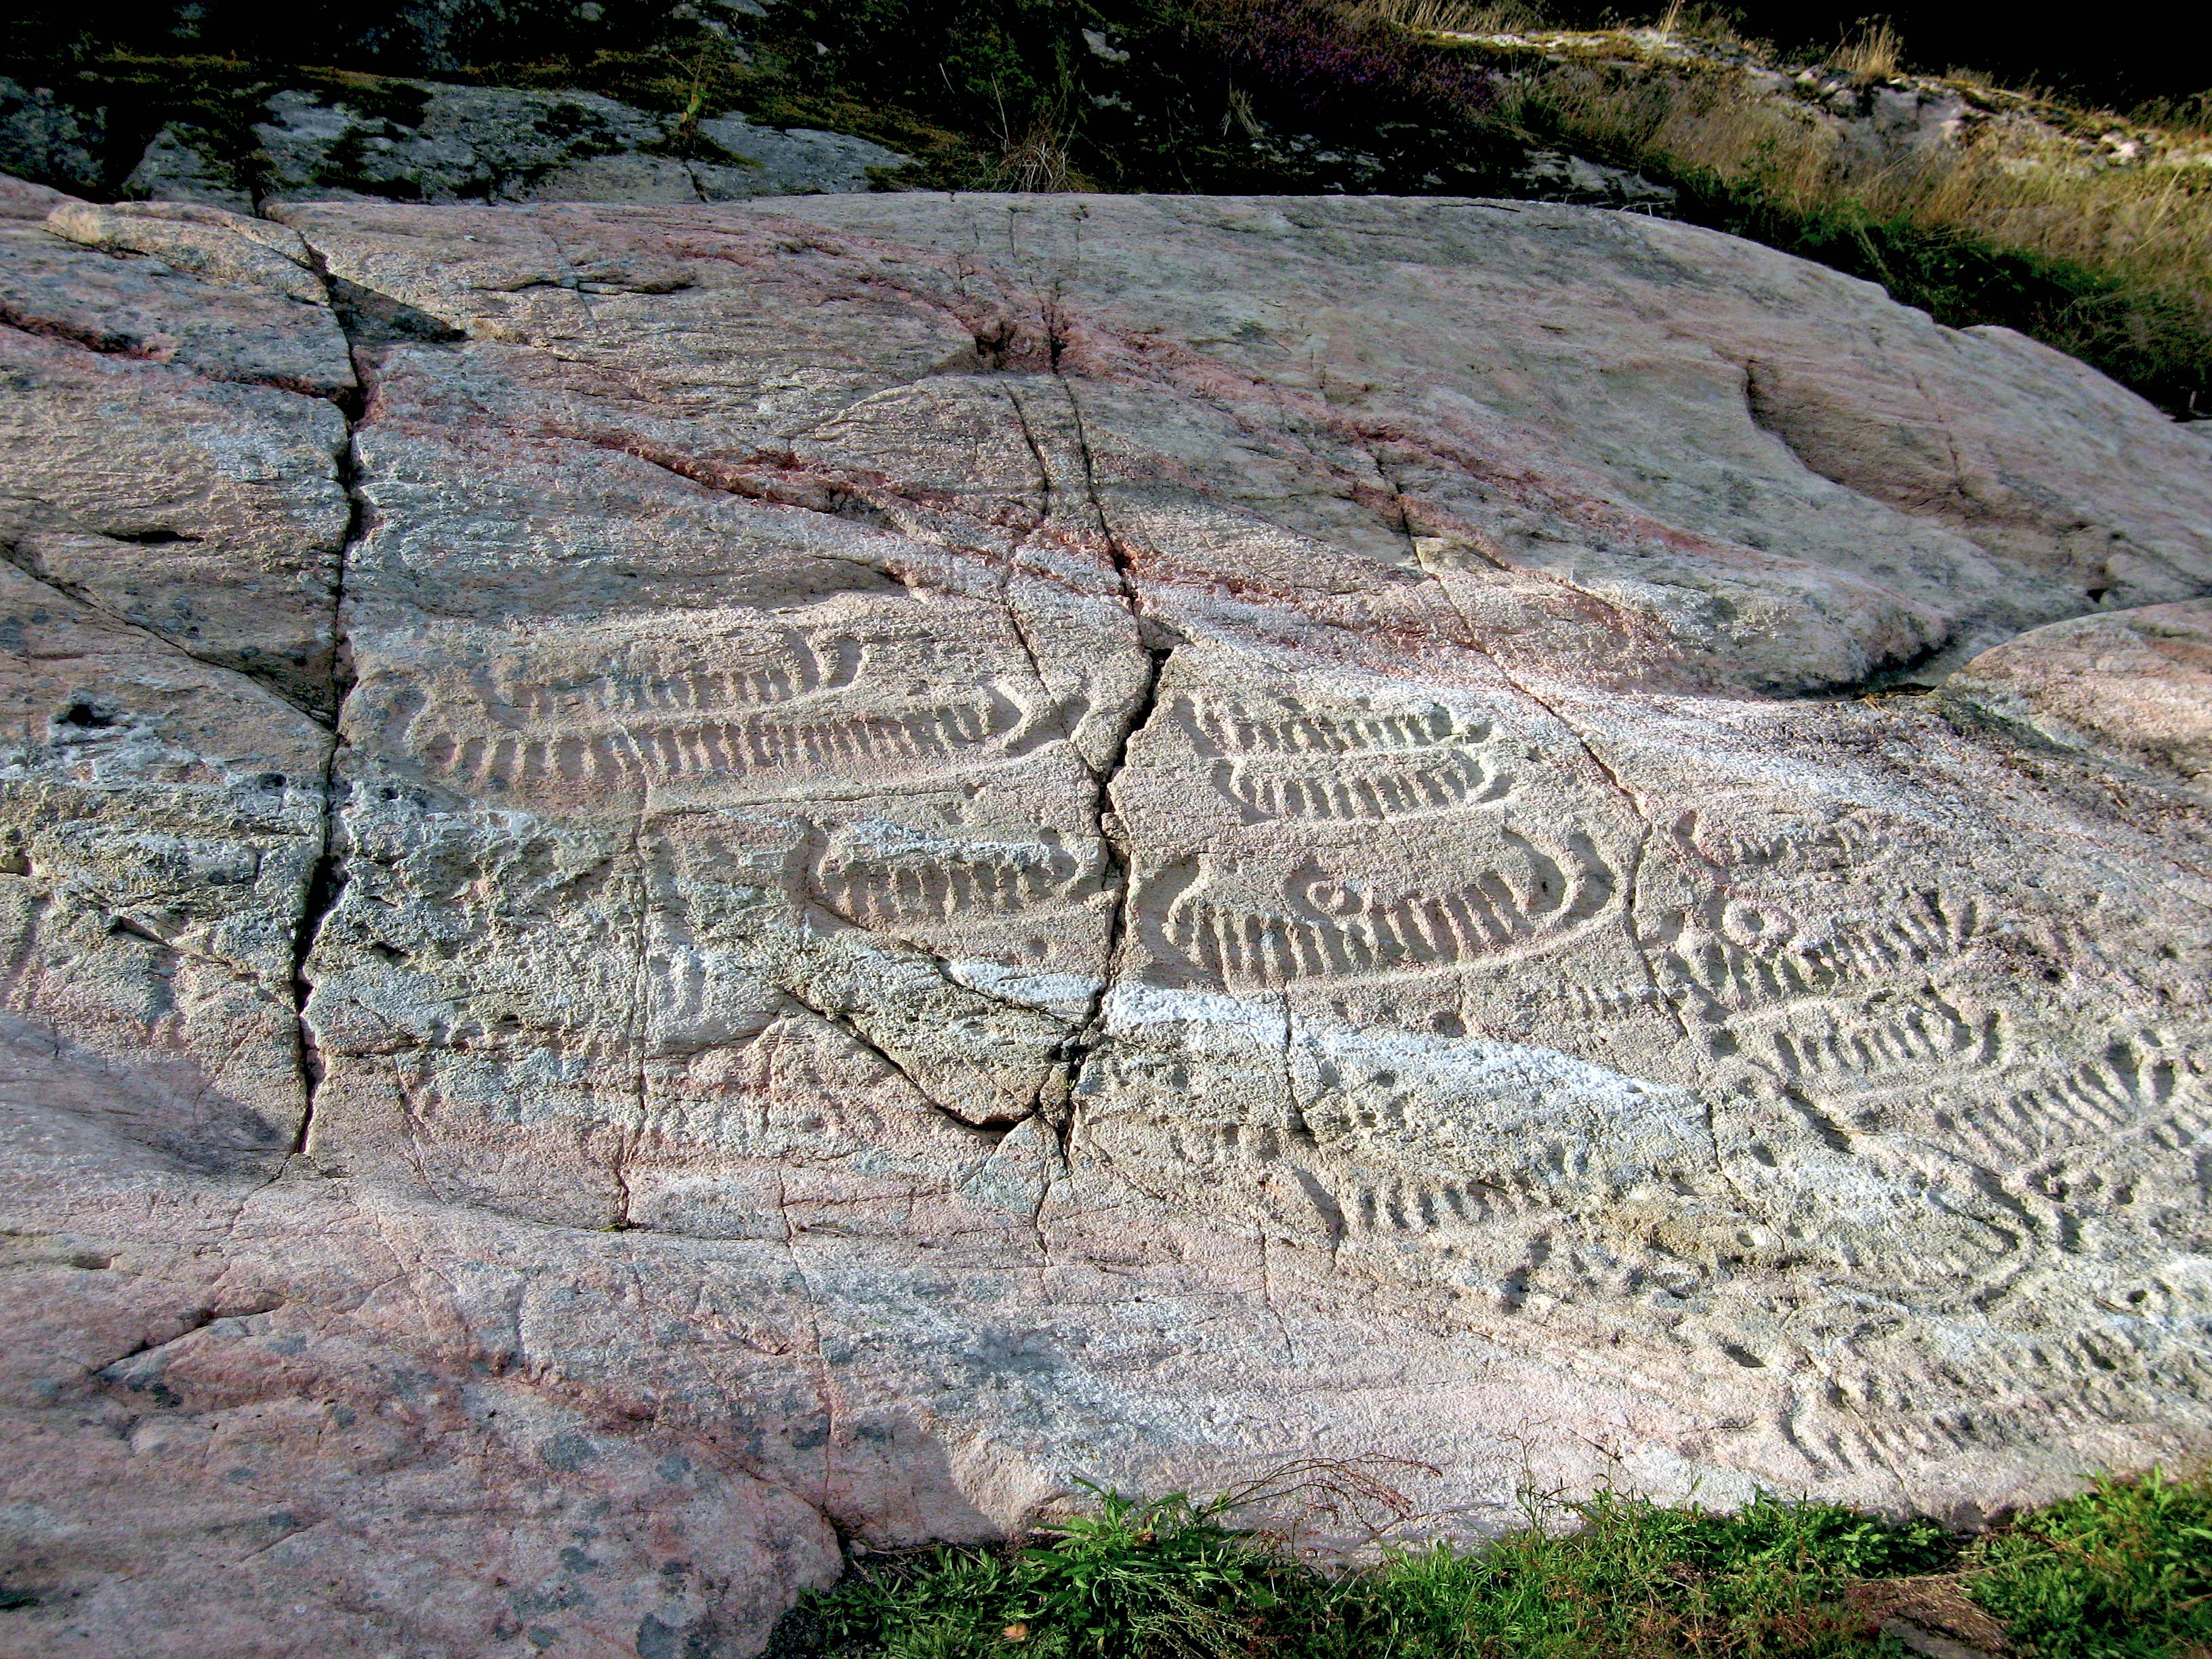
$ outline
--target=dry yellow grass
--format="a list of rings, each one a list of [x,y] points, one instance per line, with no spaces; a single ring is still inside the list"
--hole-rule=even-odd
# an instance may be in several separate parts
[[[1946,144],[1902,160],[1849,147],[1814,110],[1759,86],[1729,64],[1655,60],[1634,70],[1568,54],[1566,60],[1520,67],[1497,112],[1504,119],[1586,149],[1612,161],[1672,173],[1698,169],[1730,185],[1753,185],[1794,211],[1851,204],[1878,217],[1985,237],[2029,252],[2097,268],[2122,266],[2143,277],[2212,288],[2212,166],[2088,167],[2076,153],[2038,154],[2015,142]],[[1469,0],[1352,0],[1350,15],[1423,33],[1472,35],[1528,32],[1540,26],[1533,9],[1513,0],[1479,6]],[[1863,85],[1900,72],[1900,38],[1885,22],[1840,49],[1833,64]],[[1710,33],[1710,21],[1674,0],[1657,26],[1665,35]],[[2176,137],[2212,123],[2212,110],[2202,101],[2169,112]]]
[[[987,167],[981,189],[1018,193],[1058,193],[1084,188],[1085,183],[1074,168],[1068,155],[1063,134],[1039,126],[1020,140],[1007,143],[995,161]]]
[[[1901,41],[1892,26],[1886,20],[1863,32],[1856,40],[1845,44],[1834,57],[1834,65],[1851,76],[1856,84],[1866,85],[1897,76],[1901,65]]]
[[[1545,18],[1531,6],[1515,0],[1493,0],[1492,3],[1477,4],[1471,0],[1352,0],[1346,13],[1355,23],[1389,25],[1421,35],[1482,35],[1525,32],[1547,27]]]
[[[1751,185],[1791,211],[1806,212],[1848,203],[1878,218],[1967,233],[2013,247],[2093,267],[2125,267],[2141,276],[2212,288],[2212,168],[2177,166],[2091,168],[2069,154],[2038,155],[1998,143],[1946,144],[1903,156],[1852,147],[1808,106],[1771,94],[1728,66],[1660,66],[1631,75],[1608,65],[1568,63],[1521,76],[1499,111],[1507,119],[1584,146],[1608,159],[1673,173],[1700,170],[1730,185]]]
[[[1711,181],[1804,220],[1878,224],[2063,264],[2090,278],[2059,328],[2099,360],[2118,365],[2118,352],[2142,362],[2181,355],[2212,366],[2212,167],[2187,160],[2187,124],[2151,137],[2149,160],[2126,166],[2100,163],[2093,136],[2126,124],[2093,112],[2061,112],[2064,122],[1991,119],[1954,140],[1915,148],[1884,147],[1720,56],[1637,58],[1607,48],[1514,59],[1495,118],[1544,140],[1665,179]],[[1878,28],[1851,45],[1835,64],[1863,87],[1896,73],[1899,52],[1895,33]],[[1680,30],[1683,14],[1670,8],[1666,27]],[[1984,102],[2009,96],[1984,89]]]
[[[1878,134],[1874,101],[1899,90],[1944,97],[1944,87],[1909,72],[1899,33],[1885,21],[1840,43],[1804,95],[1773,73],[1788,61],[1739,37],[1700,0],[1669,0],[1653,27],[1565,31],[1540,15],[1541,0],[1331,0],[1355,27],[1399,27],[1437,50],[1484,53],[1495,63],[1497,98],[1473,113],[1476,120],[1678,185],[1689,214],[1881,279],[1901,297],[1954,321],[2006,320],[2084,356],[2178,407],[2212,401],[2212,170],[2200,132],[2212,129],[2212,95],[2167,111],[2140,111],[2133,121],[1959,76],[1950,88],[1974,107],[1962,126],[1947,134]],[[1827,102],[1839,86],[1857,90],[1858,113]]]

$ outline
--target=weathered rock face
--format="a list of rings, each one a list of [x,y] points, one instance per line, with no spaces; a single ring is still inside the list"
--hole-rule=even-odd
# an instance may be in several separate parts
[[[200,204],[250,214],[262,198],[298,197],[443,203],[565,201],[642,204],[716,202],[766,196],[866,191],[912,165],[908,157],[849,134],[758,125],[735,113],[688,123],[594,94],[363,77],[271,91],[245,131],[186,118],[164,120],[137,157],[112,166],[104,108],[80,109],[0,76],[0,163],[96,195],[109,185],[133,200]]]
[[[2212,791],[2212,607],[2185,602],[2087,617],[2037,629],[1983,654],[1950,684],[1989,711],[2034,727],[2062,745],[2097,747],[2193,784],[2200,793]]]
[[[2205,644],[2212,574],[2212,451],[2086,369],[2006,333],[1949,333],[1860,284],[1752,246],[1644,218],[1481,203],[851,198],[719,209],[292,207],[274,224],[185,209],[97,210],[8,195],[1,865],[7,932],[4,1391],[14,1629],[185,1653],[335,1650],[752,1651],[798,1589],[836,1572],[839,1532],[885,1544],[1014,1527],[1085,1479],[1211,1488],[1303,1453],[1397,1455],[1433,1530],[1476,1530],[1522,1473],[1738,1497],[1757,1484],[1965,1516],[2211,1441]]]
[[[387,81],[380,83],[382,107],[357,108],[339,99],[301,89],[277,93],[269,101],[270,119],[254,129],[260,145],[252,158],[264,194],[398,198],[434,202],[564,200],[684,204],[788,194],[867,191],[871,168],[896,170],[908,158],[863,139],[828,132],[759,127],[734,114],[702,121],[686,137],[676,121],[595,94]],[[152,150],[134,179],[149,195],[197,195],[192,190],[165,190]],[[236,166],[206,158],[203,169],[235,178]]]

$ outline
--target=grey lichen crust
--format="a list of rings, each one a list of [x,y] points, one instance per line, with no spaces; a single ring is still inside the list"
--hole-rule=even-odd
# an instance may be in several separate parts
[[[1716,234],[1581,209],[1461,202],[872,198],[674,209],[90,208],[19,190],[0,231],[4,404],[0,910],[9,923],[2,1224],[19,1243],[1,1461],[26,1521],[27,1618],[136,1630],[172,1601],[219,1603],[167,1650],[216,1653],[241,1628],[453,1652],[520,1632],[553,1652],[762,1638],[776,1609],[836,1568],[838,1534],[890,1544],[1015,1527],[1085,1479],[1206,1489],[1301,1453],[1397,1455],[1436,1531],[1474,1531],[1523,1472],[1728,1499],[1759,1486],[1967,1515],[2212,1442],[2206,805],[2212,470],[2203,442],[2079,366],[2002,331],[1949,332],[1848,279]]]

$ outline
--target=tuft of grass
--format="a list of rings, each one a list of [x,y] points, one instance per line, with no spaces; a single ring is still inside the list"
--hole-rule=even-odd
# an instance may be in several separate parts
[[[2212,1652],[2212,1474],[2176,1481],[2154,1470],[2137,1482],[2100,1480],[2092,1492],[2021,1518],[1982,1544],[1966,1594],[2001,1620],[2020,1644],[2042,1659],[2190,1659]]]
[[[1886,19],[1864,30],[1835,53],[1834,64],[1851,77],[1855,83],[1863,87],[1889,79],[1899,73],[1903,58],[1901,40]]]
[[[1345,15],[1355,26],[1379,24],[1419,35],[1480,35],[1532,31],[1547,26],[1541,13],[1519,0],[1497,0],[1479,5],[1472,0],[1351,0]]]
[[[1145,1504],[1096,1488],[1097,1513],[1070,1520],[1016,1553],[944,1550],[878,1565],[864,1560],[844,1583],[811,1599],[811,1608],[831,1654],[884,1655],[885,1659],[949,1659],[1020,1651],[1064,1659],[1170,1653],[1232,1659],[1328,1622],[1333,1586],[1261,1539],[1223,1527],[1218,1506],[1200,1506],[1181,1493]]]
[[[1728,1516],[1608,1494],[1579,1506],[1528,1502],[1525,1524],[1478,1553],[1443,1546],[1391,1551],[1367,1569],[1330,1571],[1297,1557],[1280,1535],[1232,1529],[1222,1500],[1202,1505],[1181,1494],[1146,1504],[1093,1489],[1098,1507],[1012,1552],[947,1549],[888,1560],[863,1557],[847,1580],[807,1604],[823,1653],[860,1659],[998,1659],[1017,1652],[1066,1659],[1237,1659],[1261,1653],[1291,1659],[1476,1659],[1476,1656],[1648,1659],[1723,1653],[1758,1659],[1869,1653],[1870,1619],[1847,1602],[1845,1589],[1860,1576],[1918,1571],[1949,1559],[1956,1547],[1932,1522],[1891,1523],[1832,1506],[1763,1498]]]
[[[1762,1497],[1729,1515],[1607,1493],[1577,1504],[1524,1493],[1522,1523],[1483,1548],[1387,1548],[1366,1566],[1328,1566],[1301,1554],[1285,1535],[1231,1526],[1238,1495],[1200,1504],[1181,1493],[1148,1503],[1091,1488],[1096,1508],[1006,1550],[946,1549],[858,1559],[845,1581],[804,1602],[774,1650],[854,1659],[1834,1659],[1904,1652],[1880,1627],[1887,1617],[2038,1659],[2198,1659],[2212,1633],[2212,1476],[2175,1481],[2155,1472],[2136,1481],[2110,1480],[1972,1542],[1926,1521],[1892,1522],[1830,1504]]]
[[[1528,1523],[1478,1553],[1442,1547],[1387,1558],[1379,1568],[1341,1581],[1360,1644],[1316,1652],[1392,1654],[1415,1659],[1528,1656],[1530,1659],[1656,1659],[1713,1654],[1813,1659],[1871,1651],[1872,1623],[1845,1594],[1857,1578],[1919,1571],[1946,1561],[1956,1547],[1933,1522],[1892,1523],[1832,1505],[1760,1498],[1730,1516],[1605,1494],[1549,1516],[1532,1509]]]

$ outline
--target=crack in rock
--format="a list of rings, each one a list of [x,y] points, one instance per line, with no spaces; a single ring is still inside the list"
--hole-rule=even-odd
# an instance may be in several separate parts
[[[356,389],[333,400],[346,420],[345,440],[334,459],[337,480],[345,495],[349,510],[334,568],[328,624],[331,636],[331,737],[320,781],[321,807],[318,848],[302,897],[293,937],[291,986],[296,1035],[296,1057],[304,1090],[303,1109],[292,1151],[295,1156],[308,1155],[319,1098],[328,1070],[308,1007],[315,987],[307,972],[314,945],[342,899],[348,881],[343,859],[337,850],[337,763],[343,746],[343,720],[355,680],[344,612],[347,571],[355,550],[368,533],[371,508],[361,481],[357,431],[366,414],[368,377],[349,331],[347,337],[356,378]],[[312,270],[321,283],[342,330],[347,329],[347,314],[336,303],[336,286],[323,252],[307,241]]]

